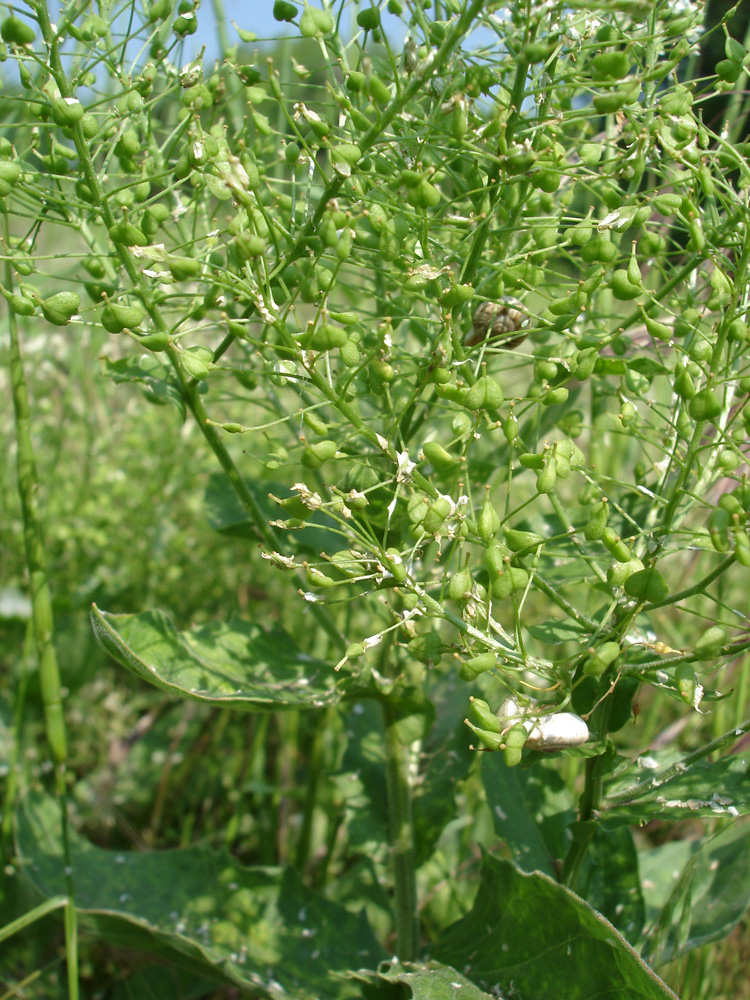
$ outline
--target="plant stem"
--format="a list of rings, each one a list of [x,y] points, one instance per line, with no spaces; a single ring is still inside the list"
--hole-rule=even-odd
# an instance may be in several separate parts
[[[31,434],[29,398],[20,348],[16,314],[8,309],[10,341],[10,366],[17,446],[17,479],[22,511],[25,552],[31,592],[33,625],[47,738],[55,767],[55,786],[61,813],[61,826],[67,897],[65,913],[66,951],[68,975],[68,989],[71,1000],[78,999],[77,925],[69,838],[66,771],[67,748],[59,669],[54,642],[54,623],[50,590],[48,585],[43,535],[37,500],[38,482]],[[9,258],[5,265],[6,287],[12,287],[13,275]],[[4,217],[6,246],[10,244],[7,212]]]
[[[396,955],[402,961],[413,961],[417,956],[419,941],[416,876],[414,860],[414,845],[412,789],[409,771],[409,748],[399,740],[398,729],[398,690],[382,699],[385,733],[385,757],[387,808],[388,812],[387,821],[394,889],[394,909],[396,944]],[[396,678],[396,667],[393,658],[394,633],[390,631],[384,638],[380,648],[378,670],[381,675]]]
[[[609,771],[611,752],[606,752],[586,760],[584,788],[580,796],[578,820],[572,827],[573,839],[563,862],[560,881],[574,890],[587,851],[596,831],[598,819],[598,812],[602,797],[604,777]],[[611,712],[612,701],[611,697],[604,697],[599,703],[593,714],[592,727],[600,740],[606,740]],[[600,686],[609,687],[609,682],[603,679]]]
[[[417,910],[417,894],[413,839],[412,792],[409,774],[409,748],[399,741],[397,729],[398,717],[395,702],[387,698],[383,706],[385,725],[386,780],[388,808],[388,825],[394,886],[394,902],[397,957],[402,961],[413,961],[417,956],[419,937]]]

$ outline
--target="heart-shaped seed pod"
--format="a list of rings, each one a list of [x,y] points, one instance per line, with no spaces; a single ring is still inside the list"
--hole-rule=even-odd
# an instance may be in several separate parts
[[[528,325],[529,319],[520,300],[511,296],[504,296],[497,302],[485,301],[479,305],[474,314],[472,322],[472,331],[466,336],[465,345],[472,348],[486,339],[502,338],[502,348],[511,349],[521,343],[526,337],[525,331],[519,336],[509,337]]]

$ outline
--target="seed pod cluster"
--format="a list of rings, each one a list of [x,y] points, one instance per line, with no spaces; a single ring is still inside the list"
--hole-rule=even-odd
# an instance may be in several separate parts
[[[517,336],[509,336],[517,333],[528,325],[529,319],[520,300],[511,296],[504,296],[497,302],[484,301],[475,311],[472,322],[472,331],[466,336],[465,346],[472,347],[488,339],[502,338],[502,346],[506,349],[511,349],[521,343],[527,335],[525,331]]]

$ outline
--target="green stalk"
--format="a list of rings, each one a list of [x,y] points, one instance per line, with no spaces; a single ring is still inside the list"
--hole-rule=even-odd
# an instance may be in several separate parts
[[[409,773],[409,747],[400,742],[398,734],[398,693],[385,698],[382,703],[385,728],[385,757],[388,831],[394,888],[395,952],[401,961],[413,961],[417,957],[419,942],[419,925],[418,920],[411,780]],[[379,660],[379,671],[384,675],[395,676],[395,666],[392,660],[394,633],[390,631],[383,640]]]
[[[8,309],[10,342],[10,367],[17,445],[17,479],[22,511],[25,553],[31,592],[33,629],[36,648],[47,739],[55,766],[55,785],[61,812],[61,825],[67,897],[65,916],[66,951],[68,974],[68,989],[71,1000],[78,1000],[77,924],[69,838],[66,773],[67,748],[59,669],[54,642],[54,623],[50,591],[48,585],[43,535],[37,499],[39,489],[31,433],[29,400],[20,347],[16,314]],[[5,261],[5,278],[7,287],[12,287],[13,277],[10,260]],[[8,217],[5,213],[5,243],[10,246]]]

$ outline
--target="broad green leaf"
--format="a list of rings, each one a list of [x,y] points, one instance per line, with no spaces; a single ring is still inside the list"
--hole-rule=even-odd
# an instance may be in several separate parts
[[[223,472],[214,472],[209,477],[204,496],[207,520],[212,529],[225,535],[257,541],[258,534],[252,519],[241,503],[233,487]],[[312,513],[306,527],[285,533],[284,540],[288,554],[313,553],[318,561],[321,550],[331,555],[345,546],[345,541],[336,533],[330,532],[330,523],[322,514]],[[284,511],[269,496],[269,492],[283,499],[293,494],[284,483],[260,480],[246,483],[266,521],[271,522],[285,517]]]
[[[350,912],[308,890],[291,870],[240,867],[226,851],[216,852],[200,847],[158,852],[118,852],[99,849],[72,832],[71,855],[77,907],[96,934],[115,945],[146,950],[221,982],[251,988],[254,996],[269,998],[343,998],[357,994],[341,975],[350,969],[375,968],[386,956],[374,938],[364,916]],[[62,852],[59,837],[59,807],[50,797],[27,797],[17,816],[17,850],[23,875],[41,895],[49,899],[65,891]]]
[[[698,816],[713,817],[723,816],[734,817],[750,813],[750,762],[745,754],[727,756],[712,762],[701,760],[689,765],[678,762],[657,771],[644,769],[635,777],[631,773],[619,777],[617,782],[607,787],[603,810],[607,822],[635,823],[658,819],[679,820]]]
[[[186,406],[175,377],[168,366],[164,364],[151,352],[145,352],[138,356],[131,355],[114,361],[106,357],[102,358],[102,373],[116,383],[135,382],[142,384],[146,398],[151,402],[158,404],[170,403],[177,408],[184,421],[186,414]]]
[[[448,966],[435,961],[408,963],[395,961],[386,965],[377,973],[358,974],[357,978],[369,983],[386,982],[392,984],[403,984],[411,990],[412,1000],[470,1000],[491,1000],[498,994],[485,992],[476,986],[470,979]],[[403,996],[403,991],[393,991],[393,996]]]
[[[557,863],[565,856],[570,840],[567,829],[575,814],[571,797],[558,773],[548,765],[542,764],[532,769],[507,768],[501,753],[484,753],[482,757],[482,779],[497,834],[505,840],[517,864],[525,871],[538,870],[555,877],[557,872]]]
[[[750,898],[750,825],[734,823],[707,841],[696,839],[672,841],[639,853],[639,863],[649,929],[645,934],[645,946],[641,949],[643,954],[657,958],[659,962],[671,960],[693,949],[726,937],[746,912]]]
[[[638,856],[630,829],[624,826],[609,830],[598,824],[584,862],[584,869],[579,879],[577,887],[588,903],[610,921],[633,946],[637,943],[645,922],[645,909],[639,874]]]
[[[552,619],[545,622],[528,626],[527,631],[536,639],[548,645],[560,644],[569,641],[582,643],[589,633],[585,626],[571,619]]]
[[[480,988],[504,995],[545,1000],[657,1000],[676,996],[666,987],[611,924],[568,889],[541,873],[526,874],[509,862],[485,854],[478,896],[471,912],[444,932],[434,949],[434,958],[459,970]]]
[[[428,744],[424,751],[428,764],[414,792],[413,818],[415,834],[415,862],[418,866],[429,858],[443,830],[458,814],[455,798],[458,784],[466,777],[476,756],[467,748],[466,725],[462,722],[437,744]]]
[[[289,635],[275,625],[269,630],[234,616],[226,623],[214,622],[179,633],[169,616],[158,610],[134,614],[112,614],[102,611],[94,605],[91,614],[93,628],[101,644],[112,657],[144,680],[179,697],[244,710],[278,710],[290,708],[317,708],[335,703],[340,699],[339,678],[333,668],[300,651]]]

